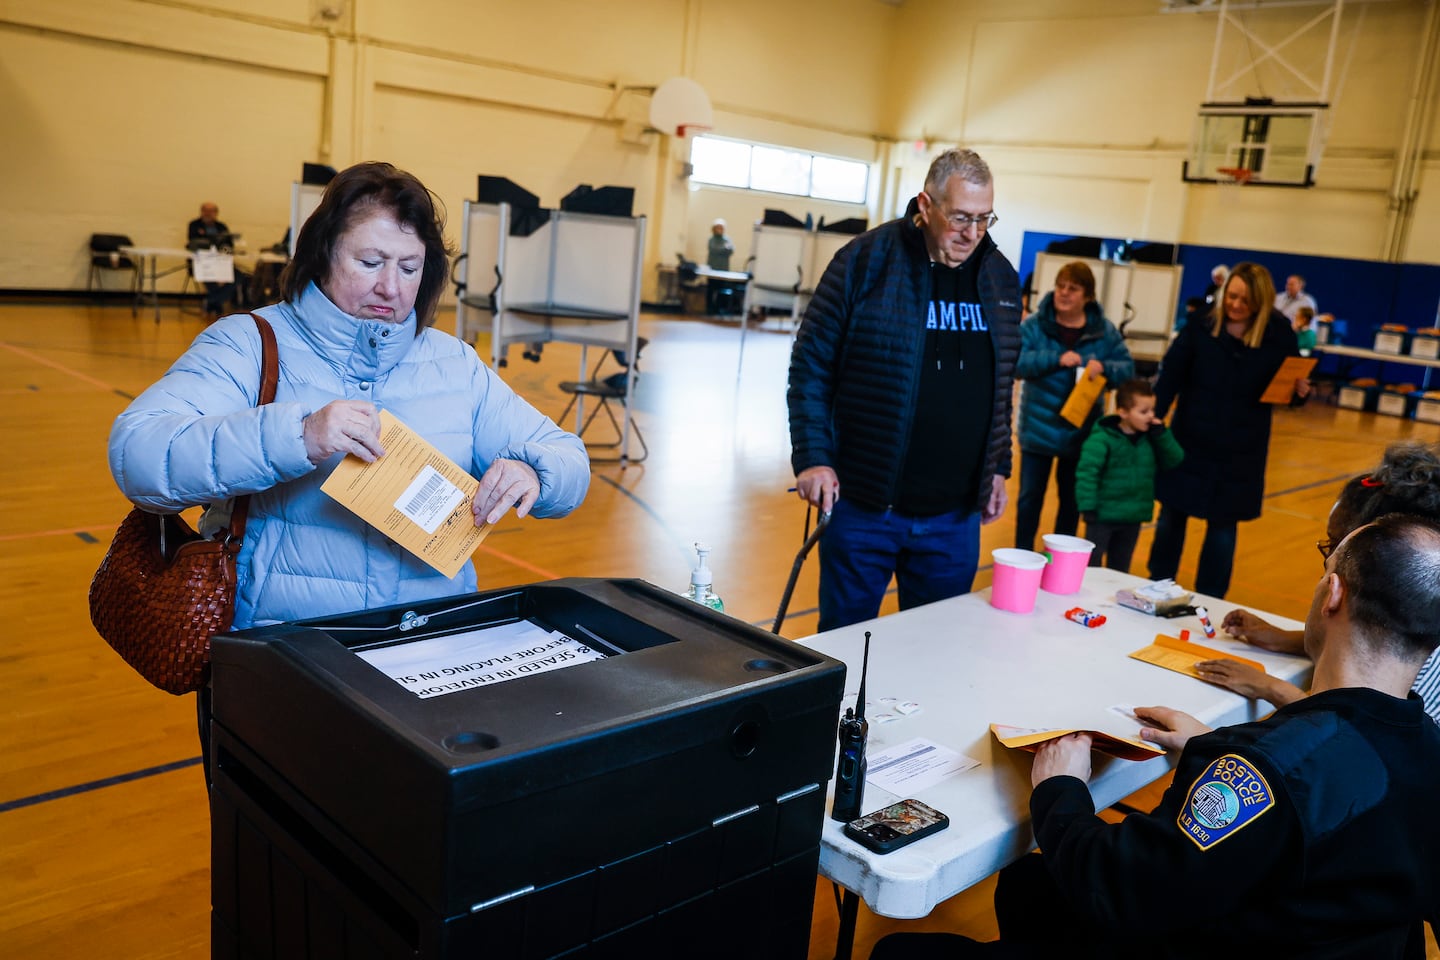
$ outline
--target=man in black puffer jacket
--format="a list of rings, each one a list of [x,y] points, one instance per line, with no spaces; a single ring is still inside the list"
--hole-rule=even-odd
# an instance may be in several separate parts
[[[901,609],[969,592],[978,563],[980,524],[996,520],[1006,507],[1005,480],[1011,474],[1012,377],[1019,349],[1020,298],[1017,273],[987,233],[995,221],[989,166],[971,150],[951,150],[937,157],[905,216],[861,235],[838,252],[827,269],[806,312],[792,355],[787,398],[798,495],[833,516],[820,544],[820,630],[831,629],[875,617],[892,574],[897,579]]]

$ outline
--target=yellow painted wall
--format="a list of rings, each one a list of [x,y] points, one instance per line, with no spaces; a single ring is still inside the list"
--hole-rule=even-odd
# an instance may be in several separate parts
[[[138,244],[182,246],[185,225],[204,199],[219,202],[222,217],[255,248],[277,241],[288,223],[289,188],[302,163],[387,159],[420,175],[449,208],[457,243],[459,211],[480,173],[506,175],[553,205],[578,184],[631,186],[636,190],[636,212],[650,217],[650,261],[674,258],[670,250],[715,216],[713,202],[692,216],[688,185],[679,178],[684,144],[647,132],[649,89],[671,76],[689,74],[707,87],[717,108],[716,131],[871,161],[881,117],[894,8],[871,0],[615,0],[603,4],[579,0],[328,0],[53,0],[47,4],[0,0],[0,122],[25,148],[0,197],[0,288],[76,288],[86,282],[86,243],[91,232],[127,232]],[[719,202],[722,213],[742,222],[751,213],[753,196],[731,196]],[[179,289],[177,274],[160,287]]]
[[[914,191],[935,148],[961,140],[986,154],[997,176],[998,242],[1014,255],[1026,229],[1070,231],[1358,257],[1377,257],[1392,233],[1387,201],[1427,26],[1426,5],[1415,0],[1348,6],[1336,71],[1348,61],[1316,190],[1295,191],[1184,186],[1178,174],[1209,71],[1215,15],[1163,15],[1152,0],[738,0],[215,0],[0,0],[0,118],[8,143],[0,185],[0,289],[83,287],[90,232],[126,232],[141,244],[178,244],[200,201],[215,200],[229,223],[257,247],[278,240],[287,223],[289,186],[303,161],[393,160],[422,176],[457,217],[478,173],[506,174],[552,204],[579,182],[634,186],[637,212],[650,216],[646,295],[657,263],[700,251],[712,217],[724,216],[741,242],[766,205],[830,215],[820,202],[699,188],[680,178],[685,143],[644,131],[649,87],[673,75],[690,75],[707,88],[716,107],[715,133],[874,162],[871,222],[896,214]],[[1440,97],[1433,84],[1422,93],[1423,157],[1403,257],[1439,263]],[[1282,8],[1250,16],[1251,26],[1275,38],[1314,14],[1314,8]],[[1282,97],[1289,89],[1285,71],[1267,63],[1244,80]],[[1294,56],[1313,67],[1323,30]]]

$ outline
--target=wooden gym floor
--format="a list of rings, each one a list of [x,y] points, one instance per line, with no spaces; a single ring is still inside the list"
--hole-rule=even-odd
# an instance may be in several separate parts
[[[88,621],[86,586],[127,506],[105,464],[108,427],[130,398],[156,379],[202,328],[200,320],[167,306],[160,324],[123,306],[0,304],[0,427],[10,439],[0,470],[0,612],[5,627],[0,664],[0,954],[13,959],[208,957],[208,815],[198,760],[192,699],[161,694],[141,681],[96,637]],[[732,616],[769,628],[801,539],[805,508],[793,495],[784,395],[789,331],[751,327],[741,368],[737,324],[647,315],[635,414],[652,452],[642,464],[595,463],[589,499],[574,515],[561,521],[504,520],[476,554],[481,590],[565,576],[638,577],[678,591],[686,587],[696,539],[709,542],[716,587]],[[1254,607],[1303,617],[1319,570],[1314,547],[1339,484],[1376,462],[1387,442],[1404,437],[1440,441],[1440,427],[1312,404],[1276,413],[1263,518],[1242,526],[1232,598]],[[988,882],[949,901],[926,919],[901,922],[861,913],[855,956],[864,958],[877,937],[894,930],[954,930],[988,940],[995,932]],[[557,416],[566,400],[555,384],[576,377],[580,348],[552,343],[537,365],[513,351],[503,377],[544,412]],[[797,638],[815,632],[816,561],[812,557],[802,572],[782,634]],[[837,915],[829,882],[817,883],[810,958],[833,955]],[[1015,488],[1009,513],[984,531],[983,550],[1011,544]],[[1188,543],[1180,580],[1192,579],[1199,531]],[[1148,530],[1137,552],[1137,573],[1148,550]],[[453,331],[453,316],[443,314],[439,326]],[[603,439],[603,417],[591,439]],[[989,585],[988,567],[975,586]]]

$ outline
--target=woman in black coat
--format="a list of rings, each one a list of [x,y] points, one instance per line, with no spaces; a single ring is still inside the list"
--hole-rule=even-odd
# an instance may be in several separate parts
[[[1156,414],[1163,417],[1175,402],[1171,429],[1187,456],[1178,467],[1157,475],[1156,490],[1161,509],[1149,558],[1149,575],[1156,580],[1176,577],[1189,517],[1207,521],[1194,587],[1200,593],[1222,598],[1227,593],[1232,571],[1238,522],[1257,518],[1261,513],[1272,409],[1259,399],[1287,356],[1298,355],[1296,336],[1285,317],[1273,311],[1274,285],[1268,270],[1254,263],[1241,263],[1231,272],[1210,316],[1184,326],[1166,353],[1156,385]],[[1310,391],[1308,380],[1296,380],[1295,396],[1303,399]]]

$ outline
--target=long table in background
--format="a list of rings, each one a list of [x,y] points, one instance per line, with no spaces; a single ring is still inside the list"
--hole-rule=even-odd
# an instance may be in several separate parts
[[[139,260],[141,267],[141,289],[132,307],[132,315],[136,315],[140,306],[148,299],[153,306],[156,322],[160,322],[160,310],[158,296],[158,279],[185,269],[195,253],[185,248],[138,246],[125,246],[120,248],[120,252]],[[162,271],[158,269],[158,262],[162,257],[168,260],[179,260],[180,264],[169,266]]]
[[[1424,367],[1420,390],[1427,390],[1431,371],[1436,368],[1440,368],[1440,359],[1425,358],[1404,354],[1395,354],[1379,352],[1369,349],[1336,345],[1317,344],[1313,349],[1314,353],[1331,355],[1353,359]]]
[[[1027,853],[1034,846],[1029,810],[1031,756],[999,745],[988,728],[992,722],[1032,728],[1094,729],[1136,737],[1140,725],[1111,708],[1162,705],[1184,710],[1213,727],[1257,719],[1271,708],[1207,683],[1128,657],[1161,633],[1175,637],[1188,628],[1191,640],[1265,664],[1268,673],[1304,687],[1313,666],[1307,658],[1266,652],[1223,636],[1207,639],[1195,615],[1165,620],[1117,605],[1116,590],[1143,584],[1146,579],[1092,567],[1079,594],[1055,595],[1040,591],[1034,612],[1022,616],[990,607],[988,589],[806,638],[798,642],[847,663],[846,702],[852,705],[858,692],[864,631],[872,632],[867,692],[870,759],[891,748],[921,737],[977,761],[979,765],[910,795],[949,815],[950,828],[886,855],[875,854],[843,835],[841,824],[826,817],[819,871],[845,888],[838,957],[849,957],[858,894],[878,915],[914,919]],[[1090,790],[1099,809],[1106,807],[1167,774],[1175,766],[1176,754],[1134,763],[1095,754]],[[1107,616],[1106,624],[1090,629],[1064,618],[1064,611],[1077,606]],[[868,785],[861,810],[867,813],[903,798]],[[1196,594],[1217,626],[1235,604]],[[1255,610],[1277,626],[1298,630],[1298,621]],[[893,708],[901,703],[919,705],[908,714]]]

